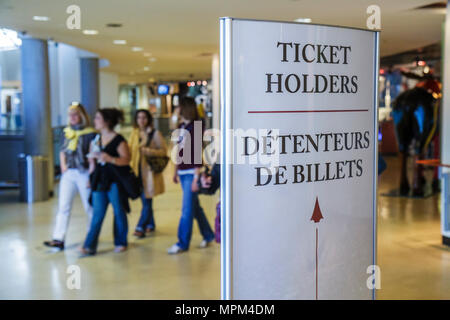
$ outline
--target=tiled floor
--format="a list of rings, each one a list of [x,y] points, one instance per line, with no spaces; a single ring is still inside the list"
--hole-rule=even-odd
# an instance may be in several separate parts
[[[167,256],[166,249],[175,242],[181,202],[181,191],[179,186],[170,182],[171,167],[166,172],[167,193],[155,199],[157,231],[154,236],[139,240],[129,235],[130,249],[122,254],[113,253],[112,232],[112,213],[108,212],[101,236],[98,256],[80,259],[76,250],[85,237],[85,216],[78,198],[75,203],[67,241],[68,248],[63,252],[53,252],[42,245],[42,241],[50,238],[57,204],[56,198],[46,202],[27,205],[16,201],[17,191],[0,191],[0,299],[109,299],[218,299],[220,295],[220,247],[216,244],[206,249],[198,249],[194,246],[202,241],[196,225],[190,252],[175,256]],[[381,288],[378,292],[378,299],[450,299],[450,249],[441,245],[439,217],[439,200],[437,196],[424,199],[391,198],[379,196],[378,262],[381,268]],[[388,171],[380,178],[380,193],[395,188],[397,183],[398,163],[397,158],[388,158]],[[66,284],[68,277],[67,268],[71,265],[79,265],[81,272],[81,290],[68,290]],[[201,201],[212,225],[214,220],[216,197],[201,196]],[[132,204],[132,213],[129,217],[130,231],[136,225],[141,204],[137,201]]]

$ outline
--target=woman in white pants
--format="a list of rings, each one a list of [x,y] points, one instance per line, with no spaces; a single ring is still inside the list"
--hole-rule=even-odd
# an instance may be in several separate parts
[[[96,134],[95,130],[89,126],[89,118],[83,106],[78,103],[74,103],[68,108],[69,124],[64,130],[64,136],[60,151],[60,163],[62,175],[60,182],[58,212],[56,218],[56,224],[51,241],[45,241],[43,245],[63,250],[65,238],[68,227],[73,201],[78,191],[88,218],[88,227],[92,217],[92,208],[89,202],[90,191],[89,186],[89,176],[90,172],[89,163],[87,156],[91,142],[94,138]]]

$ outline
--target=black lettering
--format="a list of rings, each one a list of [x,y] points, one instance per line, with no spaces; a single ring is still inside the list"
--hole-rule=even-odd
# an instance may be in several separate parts
[[[334,135],[331,133],[325,133],[327,134],[322,134],[319,136],[324,137],[325,137],[325,146],[323,151],[326,152],[330,151],[329,150],[329,138],[330,138]]]
[[[316,163],[314,164],[315,168],[315,182],[317,182],[324,181],[325,179],[324,175],[321,180],[320,178],[319,180],[319,173],[320,163]]]
[[[340,46],[340,49],[344,49],[344,59],[343,64],[348,64],[348,59],[347,61],[348,56],[347,54],[347,50],[350,51],[351,51],[351,47],[349,46]]]
[[[333,64],[337,64],[339,63],[339,59],[335,60],[335,59],[337,56],[337,52],[334,50],[339,48],[338,47],[333,45],[330,45],[330,63]]]
[[[300,78],[295,74],[290,74],[286,77],[285,82],[285,87],[288,92],[293,93],[297,92],[300,88]],[[290,82],[288,81],[292,78],[290,77],[294,77],[295,81],[296,81],[296,85],[295,90],[291,90],[290,86]]]
[[[281,138],[281,150],[280,154],[287,154],[286,150],[285,149],[286,144],[285,143],[285,139],[287,138],[291,139],[291,135],[280,135],[279,138]]]
[[[269,168],[265,167],[257,167],[255,168],[257,171],[257,182],[255,186],[264,186],[270,183],[270,182],[272,178],[271,170]],[[266,171],[267,175],[267,180],[264,182],[266,183],[261,183],[261,169],[263,169]]]
[[[316,134],[316,141],[314,141],[311,135],[306,135],[307,141],[306,153],[308,153],[310,152],[309,147],[311,143],[316,152],[319,152],[318,147],[320,135],[318,134]]]
[[[284,178],[284,171],[286,171],[286,166],[278,166],[280,167],[276,167],[275,182],[274,184],[276,185],[285,184],[287,183],[287,180],[285,178],[283,182],[280,181],[280,178]],[[282,173],[280,169],[282,169],[284,170]]]
[[[345,149],[347,150],[351,150],[353,147],[354,136],[354,132],[350,132],[352,133],[344,133],[344,141]],[[350,134],[351,139],[348,139],[348,137]]]
[[[304,169],[304,166],[302,165],[293,165],[294,169],[294,179],[293,183],[302,183],[305,179],[305,177],[303,173]],[[300,175],[300,179],[299,181],[299,177]]]
[[[338,85],[337,87],[339,76],[337,75],[330,75],[330,93],[339,93],[339,89],[338,91],[335,91],[335,87],[337,89]]]
[[[314,50],[314,46],[311,44],[305,44],[307,45],[303,46],[302,53],[302,57],[305,62],[310,63],[311,63],[315,61],[315,58],[309,59],[307,57],[306,52],[306,48],[309,46],[313,48]]]
[[[345,75],[342,75],[341,78],[341,92],[344,93],[350,93],[350,91],[348,87],[349,79],[349,77]],[[345,92],[344,90],[345,87]]]
[[[276,81],[272,81],[272,75],[274,74],[266,74],[267,78],[267,86],[266,93],[272,93],[272,84],[277,84],[278,86],[277,94],[278,93],[283,93],[282,88],[282,74],[277,74],[278,80]]]
[[[343,167],[341,165],[345,164],[345,162],[338,161],[337,163],[336,161],[336,173],[337,171],[336,179],[344,179],[345,177],[345,175],[341,175],[343,172]]]
[[[283,48],[283,60],[282,58],[281,62],[288,62],[287,57],[287,46],[290,46],[292,49],[292,42],[289,43],[285,42],[278,42],[277,45],[277,49],[280,45],[281,44]]]
[[[361,142],[362,136],[361,132],[355,132],[355,149],[363,149],[363,146]]]
[[[244,137],[244,153],[243,155],[247,156],[252,155],[257,153],[259,149],[259,141],[254,137]],[[252,138],[255,143],[255,148],[253,152],[251,153],[248,152],[248,140]]]
[[[335,133],[334,136],[334,151],[339,151],[343,150],[343,147],[341,142],[342,134],[343,133]]]
[[[358,90],[358,86],[357,81],[358,77],[356,75],[351,77],[352,88],[351,93],[356,93]]]
[[[361,176],[363,172],[362,163],[362,159],[358,159],[356,162],[357,172],[356,171],[356,176],[360,177]]]
[[[328,45],[317,45],[317,63],[322,63],[321,57],[323,59],[323,63],[329,63],[325,55],[324,54],[325,49],[329,48],[328,47]]]
[[[294,149],[293,153],[304,153],[305,150],[304,149],[300,151],[298,151],[298,147],[300,147],[302,142],[297,140],[299,139],[298,138],[304,139],[303,138],[305,137],[302,135],[292,135],[292,136],[294,139]]]
[[[315,77],[315,93],[322,93],[326,91],[328,83],[326,77],[322,75],[314,75]],[[319,88],[320,86],[319,82],[319,78],[323,80],[324,84],[322,89],[320,90]]]
[[[364,134],[364,139],[366,143],[364,147],[367,149],[368,147],[369,149],[370,143],[370,133],[369,131],[365,131]]]
[[[332,178],[330,178],[330,167],[331,163],[330,162],[326,162],[328,163],[325,163],[326,167],[326,180],[328,181],[333,180],[336,178],[336,174],[335,176],[334,174]]]
[[[308,81],[307,83],[308,75],[309,74],[303,74],[303,93],[312,93],[314,92],[314,88],[311,88],[308,92],[307,86],[308,88]]]

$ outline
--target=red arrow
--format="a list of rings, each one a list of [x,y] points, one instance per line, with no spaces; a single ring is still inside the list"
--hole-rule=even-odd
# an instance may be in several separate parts
[[[313,213],[310,220],[315,222],[313,223],[319,223],[321,219],[324,219],[319,204],[318,197],[316,197],[315,207],[314,208]],[[316,225],[316,253],[315,251],[316,257],[316,300],[318,300],[318,228]]]
[[[316,197],[315,207],[314,208],[313,215],[312,215],[310,220],[314,221],[316,223],[320,222],[320,220],[324,218],[321,211],[318,200],[318,197]]]

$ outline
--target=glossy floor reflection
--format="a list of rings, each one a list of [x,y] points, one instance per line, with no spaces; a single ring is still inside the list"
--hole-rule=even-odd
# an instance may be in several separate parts
[[[66,242],[67,249],[63,252],[54,252],[42,245],[42,241],[50,238],[57,206],[57,199],[31,205],[16,202],[18,192],[0,191],[0,290],[0,299],[216,299],[220,298],[220,246],[216,243],[205,249],[195,248],[202,240],[195,222],[190,252],[170,257],[165,251],[176,242],[177,229],[181,205],[181,187],[170,182],[172,168],[166,169],[166,193],[156,198],[154,205],[157,232],[152,236],[139,240],[131,235],[139,217],[140,201],[132,202],[132,212],[129,216],[129,250],[123,253],[113,253],[112,212],[109,208],[101,233],[98,254],[93,257],[80,258],[77,250],[86,235],[86,222],[80,199],[76,199]],[[66,284],[68,278],[67,269],[69,265],[79,265],[81,272],[81,290],[68,290]],[[216,196],[201,196],[200,200],[212,226],[214,226]]]
[[[53,252],[42,245],[43,240],[50,239],[57,202],[56,198],[46,202],[30,205],[17,203],[17,191],[0,191],[0,299],[218,299],[220,295],[220,247],[216,244],[206,249],[194,248],[202,240],[195,224],[191,251],[175,256],[167,256],[166,249],[175,242],[181,202],[181,191],[179,186],[170,182],[171,167],[166,172],[167,193],[155,199],[157,231],[154,236],[139,240],[129,235],[130,247],[128,251],[119,254],[113,253],[112,230],[112,212],[109,211],[102,230],[98,256],[79,259],[77,248],[85,238],[85,216],[80,201],[76,199],[67,240],[67,249],[63,252]],[[378,262],[382,275],[381,288],[376,295],[380,299],[450,299],[450,249],[441,245],[439,214],[439,197],[435,196],[425,199],[392,198],[379,196]],[[381,177],[379,187],[381,194],[397,187],[399,162],[397,158],[387,158],[389,168]],[[71,265],[79,265],[81,272],[81,290],[68,290],[66,284],[68,278],[67,269]],[[202,196],[201,201],[212,225],[214,220],[217,197]],[[129,217],[130,232],[135,225],[139,216],[140,202],[136,201],[132,205],[132,213]]]
[[[450,299],[450,248],[442,245],[440,229],[440,196],[436,195],[423,199],[417,199],[379,196],[378,233],[378,264],[381,269],[381,289],[377,293],[377,299]],[[381,176],[379,186],[379,194],[385,193],[398,187],[400,168],[399,158],[387,157],[388,169]]]

